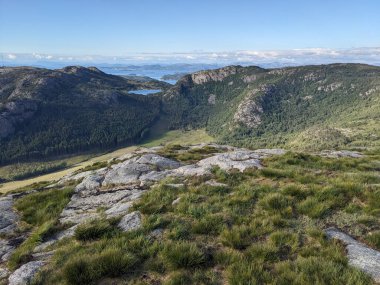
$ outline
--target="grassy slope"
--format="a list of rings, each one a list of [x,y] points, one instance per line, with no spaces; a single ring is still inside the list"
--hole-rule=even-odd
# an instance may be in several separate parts
[[[336,226],[375,248],[380,249],[380,225],[379,221],[380,199],[378,168],[379,152],[360,159],[331,159],[297,153],[289,153],[283,156],[269,158],[264,161],[265,169],[241,173],[235,172],[228,174],[216,168],[211,177],[187,179],[184,187],[174,188],[166,184],[183,182],[179,180],[166,181],[146,194],[133,208],[143,213],[143,228],[129,233],[121,233],[115,226],[115,220],[99,220],[80,227],[75,237],[56,245],[56,253],[52,261],[37,279],[35,284],[86,284],[99,282],[117,284],[303,284],[373,284],[369,277],[348,265],[343,246],[324,237],[322,228]],[[227,185],[216,187],[207,186],[204,182],[211,178]],[[151,230],[163,229],[163,236],[157,239],[150,237]],[[167,148],[167,155],[173,156],[171,148]],[[178,204],[171,203],[180,196]],[[194,153],[188,155],[196,157]]]

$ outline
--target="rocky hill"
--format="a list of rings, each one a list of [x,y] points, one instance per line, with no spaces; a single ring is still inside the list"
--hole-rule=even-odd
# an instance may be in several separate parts
[[[27,67],[8,67],[0,68],[0,147],[2,151],[0,155],[0,162],[70,153],[98,147],[107,147],[128,141],[133,141],[140,137],[141,133],[156,117],[159,111],[157,100],[128,94],[128,90],[143,89],[165,89],[170,85],[156,80],[144,81],[124,78],[106,74],[93,67],[87,68],[75,66],[70,66],[62,69],[55,70]]]
[[[380,68],[361,64],[334,64],[330,65],[308,66],[274,69],[266,69],[255,67],[230,66],[218,69],[202,71],[184,76],[173,86],[157,81],[134,80],[105,74],[94,68],[68,67],[61,70],[51,70],[31,68],[0,68],[0,132],[1,162],[60,155],[96,149],[105,149],[132,142],[136,142],[147,135],[154,122],[161,118],[161,128],[172,129],[204,128],[220,142],[250,148],[265,147],[269,146],[303,150],[314,150],[346,148],[378,147],[380,130]],[[127,93],[129,89],[160,88],[163,92],[150,96],[135,96]]]
[[[308,66],[274,69],[265,69],[254,67],[231,66],[215,70],[198,72],[184,77],[171,89],[163,95],[163,110],[171,117],[172,127],[206,127],[208,132],[223,142],[249,147],[280,146],[311,150],[315,149],[363,146],[378,146],[380,130],[378,122],[380,118],[380,67],[356,64],[332,64],[330,65]]]
[[[84,169],[70,174],[58,181],[31,186],[0,197],[0,284],[20,285],[25,284],[273,284],[371,284],[380,282],[379,197],[378,153],[361,153],[349,151],[325,151],[312,154],[291,152],[280,149],[263,149],[251,150],[216,144],[203,144],[188,146],[173,145],[164,147],[141,148],[110,160],[99,168]]]

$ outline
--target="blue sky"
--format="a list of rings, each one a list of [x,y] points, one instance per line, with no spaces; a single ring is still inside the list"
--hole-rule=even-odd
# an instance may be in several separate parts
[[[218,53],[237,51],[270,51],[319,48],[324,49],[350,49],[364,47],[380,47],[380,1],[376,0],[252,0],[188,0],[56,0],[0,0],[0,53],[32,53],[45,54],[122,56],[130,54],[149,53],[169,53],[178,52],[191,54],[203,52]]]

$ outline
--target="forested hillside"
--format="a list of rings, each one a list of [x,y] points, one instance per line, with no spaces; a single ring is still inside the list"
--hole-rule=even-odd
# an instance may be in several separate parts
[[[182,128],[207,127],[208,132],[223,142],[248,147],[281,146],[313,150],[317,149],[364,146],[378,146],[380,130],[379,124],[380,118],[380,67],[356,64],[331,64],[333,65],[310,66],[275,69],[263,69],[256,67],[247,67],[233,66],[211,71],[203,71],[186,76],[179,81],[177,85],[163,95],[163,111],[171,117],[171,128]]]
[[[380,68],[361,64],[334,64],[274,69],[266,69],[255,67],[228,66],[220,69],[203,71],[184,76],[173,86],[163,82],[138,80],[105,74],[95,68],[69,67],[59,70],[52,70],[32,68],[0,68],[0,163],[102,149],[113,147],[131,142],[135,143],[148,134],[151,127],[159,118],[164,118],[159,125],[161,129],[189,129],[204,128],[220,142],[252,148],[273,146],[306,150],[341,148],[374,147],[379,146],[380,122]],[[127,90],[160,88],[163,92],[150,96],[129,95]]]
[[[22,67],[18,68],[0,68],[0,162],[6,162],[81,152],[96,148],[102,149],[138,140],[144,133],[144,129],[152,123],[159,113],[159,104],[157,99],[129,94],[127,90],[147,88],[166,88],[170,85],[159,81],[143,82],[106,74],[94,68],[70,67],[58,70]]]

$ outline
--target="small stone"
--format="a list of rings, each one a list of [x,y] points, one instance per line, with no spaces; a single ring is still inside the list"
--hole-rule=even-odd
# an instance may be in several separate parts
[[[181,197],[179,197],[175,199],[172,203],[172,205],[175,205],[179,203],[181,199]]]
[[[184,184],[182,183],[172,184],[174,183],[170,183],[165,185],[173,188],[180,188],[184,187]]]
[[[134,211],[124,216],[119,223],[118,226],[120,228],[125,232],[135,230],[141,227],[141,213],[137,211]]]
[[[162,239],[164,230],[160,228],[153,230],[149,235],[149,237],[156,240],[160,240]]]
[[[224,187],[228,186],[227,184],[218,182],[214,180],[208,180],[210,181],[206,181],[205,184],[209,186],[218,187]]]

